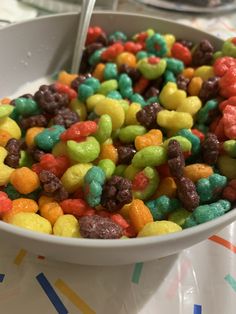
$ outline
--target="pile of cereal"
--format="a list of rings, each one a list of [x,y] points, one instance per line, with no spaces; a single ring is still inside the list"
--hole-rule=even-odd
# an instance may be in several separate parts
[[[162,35],[151,29],[136,34],[130,39],[123,33],[118,31],[108,36],[100,27],[91,27],[88,32],[80,74],[71,74],[62,70],[53,84],[40,86],[36,94],[25,94],[15,99],[2,98],[0,108],[0,217],[5,222],[32,230],[61,236],[103,239],[131,238],[165,234],[192,227],[219,217],[232,209],[236,200],[236,37],[224,42],[221,51],[216,51],[210,42],[204,39],[197,43],[175,37],[171,34]]]

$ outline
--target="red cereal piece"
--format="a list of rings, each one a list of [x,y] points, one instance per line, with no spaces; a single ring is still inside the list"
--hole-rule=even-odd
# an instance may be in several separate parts
[[[167,163],[156,167],[157,170],[159,175],[162,177],[160,178],[169,177],[172,175],[170,173],[168,164]]]
[[[95,210],[91,208],[92,209],[89,209],[85,210],[83,214],[81,215],[84,216],[94,216],[96,212]]]
[[[78,199],[84,199],[84,191],[82,187],[78,188],[73,194],[73,198]]]
[[[205,137],[204,133],[201,132],[197,129],[191,129],[192,133],[197,136],[200,140],[202,143],[204,141]]]
[[[110,218],[111,215],[112,214],[104,210],[100,210],[97,212],[97,216],[98,215],[102,217],[105,217]]]
[[[40,158],[40,162],[33,165],[32,166],[32,170],[38,174],[43,170],[47,170],[51,172],[55,175],[60,178],[64,173],[70,166],[70,162],[67,156],[60,156],[56,157],[51,154],[47,153],[49,154],[45,154]]]
[[[2,215],[11,210],[12,208],[12,200],[8,198],[8,195],[4,192],[0,191],[0,215]]]
[[[135,84],[133,89],[135,93],[137,93],[142,94],[148,86],[150,82],[150,81],[144,77],[141,77],[136,84]]]
[[[235,202],[236,200],[236,179],[232,179],[224,189],[222,193],[222,197],[225,199],[229,200],[231,202]]]
[[[224,110],[227,105],[236,106],[236,96],[233,96],[226,100],[221,102],[219,105],[219,109],[222,111],[224,111]]]
[[[123,235],[127,237],[132,238],[136,237],[137,233],[132,225],[128,226],[123,232]]]
[[[191,51],[186,47],[180,43],[176,42],[177,43],[174,43],[171,49],[171,55],[172,57],[180,60],[187,66],[192,62],[192,58]]]
[[[86,40],[86,45],[89,45],[96,41],[97,38],[104,33],[100,27],[94,26],[96,27],[89,27]]]
[[[148,63],[151,64],[158,64],[159,63],[161,59],[158,57],[152,56],[148,58]]]
[[[140,43],[145,42],[148,37],[148,33],[146,32],[142,32],[138,34],[135,36],[135,41]]]
[[[143,171],[142,171],[138,173],[137,173],[134,178],[132,184],[132,189],[135,191],[136,190],[140,191],[145,190],[149,183],[149,179],[148,179]]]
[[[107,61],[113,61],[118,55],[124,51],[124,47],[122,43],[118,42],[115,43],[107,48],[106,50],[102,52],[101,56],[102,60]]]
[[[236,139],[236,106],[228,105],[224,108],[223,117],[224,131],[225,135],[230,139]]]
[[[61,134],[60,138],[62,141],[73,140],[79,142],[85,140],[87,136],[88,136],[96,132],[98,127],[95,121],[84,121],[82,122],[78,122],[74,124],[68,129]]]
[[[220,91],[220,95],[226,98],[229,98],[233,96],[236,96],[236,67],[230,67],[227,71],[221,78],[219,82]]]
[[[112,220],[119,225],[121,225],[119,226],[123,229],[125,229],[129,227],[129,223],[123,218],[123,216],[117,213],[118,214],[113,214],[110,216],[111,220]]]
[[[210,128],[210,131],[214,133],[217,137],[220,142],[223,141],[225,141],[227,138],[224,131],[224,122],[222,118],[223,117],[219,117],[219,118],[214,120],[211,124],[209,130]]]
[[[67,199],[59,203],[65,215],[66,214],[71,214],[75,216],[76,217],[80,217],[84,215],[87,211],[92,209],[84,200],[80,199]]]
[[[130,52],[134,54],[135,54],[144,48],[143,47],[140,43],[135,43],[131,41],[129,41],[125,43],[124,46],[124,51]]]
[[[77,98],[77,94],[75,90],[71,88],[67,85],[63,84],[59,82],[56,82],[54,85],[55,88],[57,92],[62,93],[63,93],[67,94],[69,99],[71,100]]]
[[[226,56],[227,57],[222,57],[217,59],[214,63],[213,67],[215,75],[221,77],[225,74],[230,67],[236,66],[236,59],[232,57]]]

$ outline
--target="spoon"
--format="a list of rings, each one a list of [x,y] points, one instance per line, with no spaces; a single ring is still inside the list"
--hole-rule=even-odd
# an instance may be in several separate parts
[[[71,73],[78,73],[79,71],[81,61],[85,42],[86,41],[87,33],[91,17],[95,3],[96,0],[83,0],[80,13],[80,17],[78,25],[77,33],[74,51],[72,60]]]

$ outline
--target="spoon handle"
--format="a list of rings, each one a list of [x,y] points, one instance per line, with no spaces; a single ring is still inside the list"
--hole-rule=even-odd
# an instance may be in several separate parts
[[[95,3],[96,0],[83,0],[80,13],[80,17],[78,25],[77,33],[74,51],[73,56],[71,69],[71,73],[78,73],[79,71],[81,61],[85,42],[86,41],[87,33],[91,17]]]

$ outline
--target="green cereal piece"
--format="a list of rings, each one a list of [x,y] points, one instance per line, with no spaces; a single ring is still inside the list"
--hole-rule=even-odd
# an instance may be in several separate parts
[[[153,97],[148,98],[145,105],[148,105],[153,103],[156,102],[158,103],[159,102],[159,98],[157,96],[153,96]]]
[[[95,93],[99,90],[100,84],[99,80],[93,77],[90,77],[86,79],[83,84],[84,84],[91,87],[92,88],[94,93]]]
[[[129,105],[130,106],[128,101],[124,99],[120,99],[122,100],[119,100],[119,103],[123,108],[125,112],[129,109]]]
[[[33,162],[32,158],[28,152],[26,151],[21,150],[20,153],[19,167],[31,167],[34,162]]]
[[[210,128],[203,124],[196,124],[195,128],[196,128],[201,132],[205,134],[207,134],[207,133],[209,129]]]
[[[114,176],[115,175],[119,176],[124,177],[124,173],[127,167],[127,165],[121,164],[117,166],[116,167],[114,172]]]
[[[198,123],[202,125],[206,123],[209,117],[209,113],[212,109],[213,110],[218,107],[218,101],[216,99],[212,99],[212,100],[207,101],[203,107],[201,108],[197,114],[197,119]]]
[[[67,150],[70,158],[75,161],[82,163],[88,163],[94,160],[99,156],[100,150],[100,145],[98,141],[93,137],[92,136],[88,136],[85,141],[79,143],[75,141],[71,140],[67,141]]]
[[[155,168],[149,167],[147,167],[142,170],[142,171],[144,174],[148,179],[148,184],[146,188],[140,191],[138,190],[134,190],[133,193],[134,198],[137,199],[146,200],[150,198],[155,192],[159,184],[160,180],[158,173]]]
[[[85,102],[87,98],[93,95],[94,93],[94,91],[92,87],[88,85],[84,84],[80,84],[78,90],[78,96],[79,100],[82,100],[80,101]]]
[[[144,168],[148,166],[153,167],[158,166],[165,163],[167,160],[167,152],[165,147],[157,146],[149,146],[142,149],[135,154],[132,160],[132,165],[136,168]]]
[[[164,59],[158,60],[160,61],[154,64],[153,63],[149,63],[148,58],[146,58],[140,60],[137,65],[137,69],[141,72],[144,77],[150,80],[156,79],[161,76],[165,72],[166,66],[166,62]]]
[[[217,61],[215,60],[217,59],[223,56],[223,55],[222,51],[216,51],[213,55],[213,61]]]
[[[124,35],[124,33],[120,31],[117,31],[113,33],[114,34],[109,35],[109,41],[114,42],[120,41],[124,42],[127,41],[127,37],[125,33]]]
[[[219,196],[222,191],[222,189],[226,186],[227,182],[227,177],[215,173],[213,174],[207,178],[203,178],[197,181],[196,188],[198,194],[200,198],[200,203],[204,203],[206,202],[213,201]]]
[[[95,50],[95,51],[90,57],[88,61],[91,66],[95,66],[97,64],[101,61],[101,58],[102,52],[106,50],[106,48],[102,48],[98,50]]]
[[[176,135],[179,135],[184,137],[190,141],[192,145],[192,150],[191,148],[192,154],[196,154],[200,151],[201,145],[200,139],[188,129],[182,129],[178,131]]]
[[[164,141],[162,145],[167,149],[168,145],[170,140],[174,140],[178,141],[180,145],[183,152],[190,152],[192,148],[192,145],[190,141],[186,138],[182,136],[178,135],[176,136],[170,137],[170,138]]]
[[[223,145],[224,150],[230,157],[235,158],[236,158],[236,140],[228,140],[224,142]]]
[[[104,171],[99,167],[95,166],[93,166],[93,167],[89,169],[85,175],[84,180],[84,188],[85,196],[86,200],[90,206],[94,207],[100,204],[101,197],[102,191],[102,187],[106,179]]]
[[[54,145],[60,141],[60,136],[65,130],[65,128],[63,126],[59,125],[53,125],[53,126],[44,130],[35,137],[35,144],[40,148],[45,151],[50,151],[53,149]]]
[[[224,56],[229,56],[235,58],[236,58],[236,45],[233,41],[232,43],[232,38],[230,38],[224,42],[222,48],[222,52]]]
[[[221,174],[225,176],[229,179],[236,179],[236,159],[234,158],[229,157],[228,155],[220,155],[217,162],[217,165],[219,169]]]
[[[148,53],[145,51],[141,51],[143,50],[139,51],[136,55],[136,57],[138,61],[144,58],[147,58],[148,57]]]
[[[161,196],[157,198],[157,199],[146,202],[145,204],[150,210],[152,214],[154,221],[161,220],[165,219],[167,215],[179,208],[181,207],[181,206],[180,202],[176,199],[172,199],[164,195]]]
[[[180,226],[182,227],[184,224],[186,220],[186,218],[190,216],[191,214],[190,212],[183,208],[180,208],[176,210],[168,215],[168,220],[174,222]]]
[[[117,79],[118,74],[117,65],[114,63],[109,62],[107,63],[106,63],[103,74],[105,80],[116,79]]]
[[[10,116],[14,109],[14,106],[7,104],[8,105],[1,104],[0,107],[0,119],[6,118],[6,117]]]
[[[8,184],[3,190],[8,196],[11,200],[14,200],[20,198],[27,198],[35,200],[37,200],[41,191],[41,189],[38,189],[28,194],[22,194],[17,191],[12,184],[8,183]]]
[[[104,114],[100,116],[98,123],[98,128],[94,136],[98,141],[99,143],[103,143],[104,142],[109,138],[111,137],[112,131],[112,122],[111,118],[108,114]]]
[[[184,63],[180,60],[173,58],[165,58],[166,62],[167,62],[167,66],[166,69],[172,72],[176,75],[180,74],[184,69]]]
[[[134,93],[130,98],[131,102],[139,103],[142,107],[146,106],[146,103],[143,97],[138,93]]]
[[[121,100],[122,99],[122,95],[116,90],[111,90],[113,91],[108,92],[106,96],[106,97],[114,99]]]
[[[191,215],[187,217],[182,227],[184,229],[196,226],[198,225],[194,217],[194,216]]]
[[[27,116],[39,114],[41,111],[38,105],[33,99],[20,97],[20,98],[15,99],[15,105],[14,112],[19,116]]]
[[[129,98],[131,97],[133,93],[132,82],[131,78],[125,73],[122,73],[119,78],[118,82],[118,86],[121,94],[123,97],[124,98]]]
[[[114,162],[112,160],[108,159],[103,159],[99,161],[98,166],[104,171],[106,178],[107,179],[111,178],[111,177],[113,174],[116,168],[116,166]]]
[[[166,70],[164,73],[163,78],[164,76],[164,83],[172,82],[176,83],[176,78],[173,72],[169,70]]]
[[[113,79],[112,79],[102,82],[98,91],[99,94],[106,95],[112,91],[113,91],[117,90],[118,86],[118,84],[117,80]]]
[[[146,128],[140,125],[131,125],[124,127],[120,129],[119,135],[119,139],[124,143],[130,143],[134,142],[135,138],[138,136],[143,135],[147,132]]]
[[[139,172],[139,169],[135,168],[132,164],[130,165],[128,165],[125,170],[124,173],[124,177],[132,181],[137,173]]]
[[[165,39],[162,35],[158,33],[154,33],[154,34],[147,38],[146,43],[146,48],[149,53],[153,53],[155,56],[162,57],[167,53],[168,49],[167,50],[167,45]],[[157,48],[158,45],[158,50]]]

